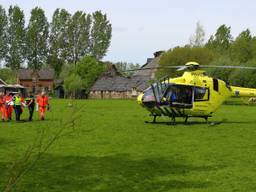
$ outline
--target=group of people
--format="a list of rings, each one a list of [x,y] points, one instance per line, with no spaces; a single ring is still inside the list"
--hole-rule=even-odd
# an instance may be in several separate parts
[[[32,121],[35,108],[36,106],[36,110],[40,112],[39,113],[40,120],[44,120],[45,118],[45,112],[50,109],[49,100],[47,94],[46,96],[46,92],[42,91],[40,95],[35,99],[35,98],[32,92],[30,92],[28,96],[24,98],[21,94],[20,92],[12,93],[14,92],[8,92],[7,90],[6,95],[4,92],[0,92],[0,110],[2,121],[8,121],[12,120],[12,114],[14,109],[15,113],[16,121],[20,121],[21,115],[26,107],[27,107],[29,112],[29,116],[28,121]]]

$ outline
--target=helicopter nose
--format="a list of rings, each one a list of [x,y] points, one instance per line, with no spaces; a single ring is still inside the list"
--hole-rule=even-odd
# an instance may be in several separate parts
[[[142,106],[143,106],[142,97],[143,97],[143,93],[142,93],[138,95],[137,100],[138,104]]]

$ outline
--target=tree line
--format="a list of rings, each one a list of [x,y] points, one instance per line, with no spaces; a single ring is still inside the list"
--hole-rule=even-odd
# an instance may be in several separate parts
[[[160,66],[175,65],[183,65],[189,61],[196,61],[203,65],[225,65],[256,66],[256,36],[252,35],[249,29],[242,31],[235,39],[231,34],[231,27],[224,24],[219,27],[213,35],[205,42],[205,33],[203,27],[200,23],[198,23],[194,34],[190,38],[190,43],[184,46],[175,47],[169,50],[163,54],[160,60]],[[221,79],[225,80],[234,85],[252,87],[256,87],[256,81],[255,70],[227,69],[207,69],[208,74]],[[159,78],[165,75],[170,75],[176,76],[182,74],[172,70],[168,70],[159,70],[157,74]]]
[[[43,67],[48,66],[52,67],[55,71],[55,72],[58,77],[63,68],[66,64],[75,64],[80,61],[80,59],[86,56],[92,57],[100,61],[105,55],[110,45],[112,32],[112,26],[106,15],[100,11],[96,11],[92,14],[88,14],[82,11],[76,11],[73,15],[64,9],[56,9],[53,14],[51,22],[48,22],[43,9],[36,7],[31,10],[30,18],[26,27],[25,24],[25,16],[23,10],[17,6],[10,6],[7,12],[0,4],[0,62],[5,66],[13,70],[17,70],[23,67],[26,67],[37,70]]]

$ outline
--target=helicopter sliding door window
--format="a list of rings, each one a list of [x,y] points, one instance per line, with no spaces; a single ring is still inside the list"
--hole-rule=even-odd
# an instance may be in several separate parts
[[[194,90],[194,101],[208,101],[209,99],[209,90],[208,88],[200,87],[195,87]]]
[[[215,79],[214,77],[213,82],[213,89],[218,92],[219,90],[219,86],[218,79]]]

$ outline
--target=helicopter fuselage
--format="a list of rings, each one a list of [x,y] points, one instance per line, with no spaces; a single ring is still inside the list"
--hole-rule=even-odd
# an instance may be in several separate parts
[[[195,70],[193,71],[186,71],[181,77],[173,78],[168,78],[158,82],[154,83],[140,95],[139,95],[137,99],[139,104],[148,110],[154,117],[159,116],[179,117],[183,117],[187,119],[189,117],[201,117],[206,118],[211,117],[214,112],[220,107],[222,103],[230,97],[233,96],[241,97],[246,96],[250,97],[256,96],[256,89],[247,88],[230,86],[225,81],[207,76],[204,71],[200,70]]]

